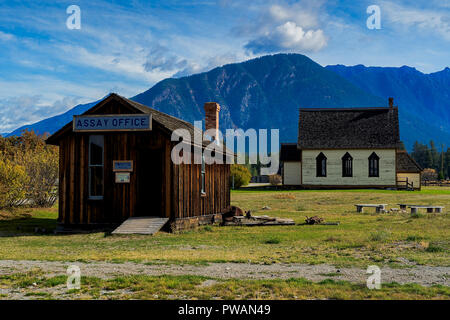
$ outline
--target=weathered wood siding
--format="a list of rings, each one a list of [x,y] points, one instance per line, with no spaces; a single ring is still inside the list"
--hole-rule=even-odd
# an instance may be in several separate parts
[[[206,165],[205,170],[206,179],[205,188],[205,195],[201,194],[201,164],[182,164],[178,165],[172,164],[173,172],[173,183],[172,185],[173,191],[172,205],[175,218],[185,218],[197,216],[222,213],[226,211],[230,205],[230,187],[229,183],[230,165],[220,164]]]
[[[396,186],[396,153],[395,149],[352,149],[346,150],[302,150],[302,179],[303,185],[343,186]],[[316,158],[321,151],[327,158],[327,177],[316,177]],[[353,158],[353,177],[342,177],[342,158],[347,151]],[[379,177],[369,177],[368,157],[374,152],[379,156]]]
[[[89,133],[70,133],[60,138],[59,181],[59,213],[58,222],[68,225],[104,223],[115,223],[123,221],[136,214],[137,204],[139,171],[141,166],[146,164],[139,163],[139,151],[143,148],[158,151],[163,159],[161,167],[153,170],[160,170],[162,174],[161,189],[161,213],[153,212],[149,204],[149,214],[168,217],[172,219],[222,213],[230,204],[229,174],[230,170],[230,165],[206,165],[206,193],[203,197],[200,192],[201,170],[201,165],[174,165],[170,158],[172,146],[169,134],[161,127],[154,123],[153,130],[149,132],[105,132],[93,133],[104,136],[104,196],[102,200],[91,200],[88,196],[88,163]],[[115,174],[113,170],[113,160],[133,160],[134,167],[129,184],[115,184]],[[95,110],[95,114],[117,114],[136,113],[117,104],[107,104],[99,110]]]
[[[284,162],[283,165],[283,184],[286,185],[300,185],[301,183],[301,162]]]
[[[73,134],[62,138],[60,146],[60,167],[59,176],[60,186],[59,209],[59,221],[66,224],[107,223],[121,221],[135,214],[137,190],[137,172],[142,164],[137,161],[139,149],[143,147],[158,150],[164,150],[169,147],[164,136],[160,132],[154,131],[150,133],[104,133],[104,196],[102,200],[91,200],[88,196],[88,152],[89,134]],[[134,160],[134,170],[131,174],[130,184],[115,184],[115,174],[113,170],[113,160]],[[163,179],[161,186],[163,195],[161,215],[170,216],[170,207],[165,206],[171,202],[163,201],[166,197],[170,199],[170,188],[166,188],[168,181]],[[154,169],[163,171],[163,176],[170,176],[170,165]]]

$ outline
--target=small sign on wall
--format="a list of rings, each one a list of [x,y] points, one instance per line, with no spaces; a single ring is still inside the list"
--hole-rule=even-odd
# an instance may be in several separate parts
[[[118,183],[130,183],[130,172],[116,172],[115,175],[115,182]]]
[[[132,172],[133,170],[133,161],[131,160],[124,160],[126,161],[120,160],[114,160],[113,163],[113,171],[116,172]]]

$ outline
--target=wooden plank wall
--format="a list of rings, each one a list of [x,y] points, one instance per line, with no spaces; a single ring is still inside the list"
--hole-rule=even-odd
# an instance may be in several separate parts
[[[202,197],[200,192],[201,176],[201,165],[174,165],[170,159],[172,144],[168,135],[159,127],[155,125],[152,132],[128,132],[104,133],[105,140],[104,177],[105,188],[103,200],[88,200],[88,163],[89,133],[71,133],[60,139],[59,180],[59,213],[58,222],[66,224],[84,224],[120,222],[134,215],[137,200],[138,186],[136,173],[140,164],[137,161],[139,148],[161,149],[165,160],[161,169],[163,178],[161,182],[162,194],[162,216],[174,218],[179,218],[222,213],[230,206],[229,165],[206,165],[206,195]],[[112,160],[133,160],[135,165],[130,184],[115,184],[112,168]],[[114,104],[105,106],[101,111],[97,110],[96,114],[110,114],[133,113]]]
[[[85,134],[70,135],[61,140],[60,149],[60,165],[59,178],[60,182],[59,213],[58,221],[62,223],[71,224],[96,223],[108,223],[122,221],[129,217],[134,215],[136,206],[138,189],[137,173],[141,164],[137,162],[139,148],[160,149],[166,154],[166,139],[159,131],[150,133],[112,133],[104,134],[105,149],[104,166],[104,200],[88,200],[89,181],[88,174],[88,151],[89,135]],[[131,174],[131,180],[129,184],[116,184],[112,166],[114,160],[134,160],[134,170]],[[170,199],[170,189],[165,186],[171,181],[166,178],[162,181],[162,215],[170,217],[170,200],[168,206],[163,199]],[[167,169],[167,176],[170,177],[170,166],[165,165],[161,168],[154,169],[163,171],[163,178]]]
[[[182,164],[178,165],[172,164],[173,179],[172,190],[173,197],[172,205],[175,218],[183,218],[222,213],[226,211],[230,205],[230,188],[229,183],[230,165],[220,164],[206,165],[206,175],[205,196],[201,195],[201,164]]]

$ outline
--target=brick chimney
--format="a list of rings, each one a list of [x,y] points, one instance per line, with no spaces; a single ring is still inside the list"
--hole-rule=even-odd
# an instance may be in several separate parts
[[[214,102],[208,102],[204,104],[205,116],[205,130],[213,129],[215,130],[215,134],[213,137],[214,141],[219,139],[219,116],[220,106],[218,103]]]
[[[393,97],[389,97],[389,106],[392,110],[394,106],[393,104],[394,98]]]

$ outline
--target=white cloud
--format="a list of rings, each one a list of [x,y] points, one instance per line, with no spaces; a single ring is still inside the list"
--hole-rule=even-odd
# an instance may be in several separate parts
[[[382,2],[381,11],[386,14],[388,19],[393,27],[398,24],[411,28],[415,28],[419,31],[424,32],[430,32],[434,33],[436,32],[441,35],[444,39],[450,41],[450,14],[449,10],[443,9],[438,10],[426,9],[418,9],[401,5],[396,3],[388,2]]]
[[[38,95],[26,95],[22,96],[16,96],[0,100],[0,132],[9,132],[23,125],[44,119],[54,114],[60,113],[76,105],[78,101],[78,98],[72,97],[65,97],[55,101],[51,104],[48,104],[42,101],[42,96]]]
[[[304,28],[312,28],[317,27],[318,23],[318,19],[315,13],[311,12],[310,10],[306,10],[298,4],[291,5],[293,6],[272,5],[269,9],[269,14],[270,18],[278,22],[291,21]]]
[[[0,31],[0,41],[7,41],[14,40],[15,38],[15,36],[11,34]]]
[[[319,29],[315,30],[305,30],[294,22],[289,21],[277,27],[273,32],[268,32],[256,39],[248,42],[245,47],[256,54],[265,52],[286,51],[317,51],[326,46],[327,40],[322,30]]]
[[[242,26],[236,29],[235,33],[243,34],[249,36],[250,40],[246,43],[245,47],[250,53],[257,54],[283,51],[294,52],[313,52],[318,51],[325,47],[328,42],[323,30],[319,27],[320,23],[319,13],[320,5],[311,5],[311,1],[292,4],[278,4],[263,8],[257,19],[257,23]]]

